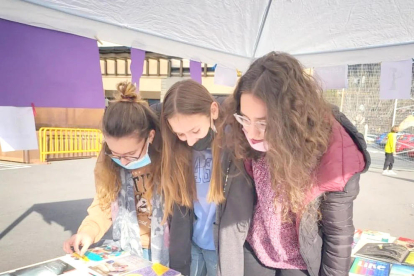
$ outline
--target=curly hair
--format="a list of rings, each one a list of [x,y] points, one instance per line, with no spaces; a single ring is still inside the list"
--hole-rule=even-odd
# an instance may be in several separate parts
[[[328,147],[331,130],[331,123],[332,113],[330,105],[323,99],[320,87],[311,75],[305,74],[304,69],[297,59],[285,53],[272,52],[252,63],[248,70],[240,79],[233,94],[227,101],[227,111],[225,123],[232,125],[227,137],[227,145],[232,146],[237,159],[257,159],[264,155],[270,171],[272,189],[276,192],[275,205],[281,205],[283,221],[289,221],[293,214],[300,214],[305,208],[304,203],[306,196],[316,183],[315,171],[320,159]],[[251,94],[263,101],[267,108],[265,138],[269,149],[265,154],[253,150],[246,139],[241,126],[232,115],[235,113],[240,114],[240,103],[242,94]]]

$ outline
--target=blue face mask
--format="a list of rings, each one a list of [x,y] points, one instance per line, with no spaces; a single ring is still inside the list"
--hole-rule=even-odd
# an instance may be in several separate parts
[[[146,153],[144,157],[140,158],[139,160],[133,161],[125,165],[122,164],[120,159],[116,158],[112,158],[113,161],[120,166],[124,168],[129,170],[133,170],[141,168],[151,164],[151,160],[148,153],[149,147],[149,143],[148,141]]]

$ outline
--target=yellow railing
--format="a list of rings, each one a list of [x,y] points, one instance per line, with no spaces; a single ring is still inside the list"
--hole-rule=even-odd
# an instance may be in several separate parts
[[[100,152],[102,144],[103,136],[100,130],[96,129],[68,128],[56,128],[44,127],[39,129],[39,144],[40,158],[41,162],[45,162],[49,158],[57,158],[61,159],[92,156],[96,156]]]

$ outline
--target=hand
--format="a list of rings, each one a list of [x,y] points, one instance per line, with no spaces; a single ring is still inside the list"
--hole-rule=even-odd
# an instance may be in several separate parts
[[[63,246],[63,250],[68,254],[74,253],[73,252],[72,247],[74,248],[75,252],[81,256],[83,256],[93,242],[93,238],[89,235],[85,233],[77,233],[70,238],[66,241],[64,242]]]

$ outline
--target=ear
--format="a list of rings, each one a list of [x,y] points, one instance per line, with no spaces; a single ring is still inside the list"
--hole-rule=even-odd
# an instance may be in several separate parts
[[[213,120],[214,120],[218,119],[219,115],[219,106],[217,102],[213,102],[211,105],[211,116]]]
[[[151,130],[149,133],[148,140],[151,145],[155,137],[155,130]]]

